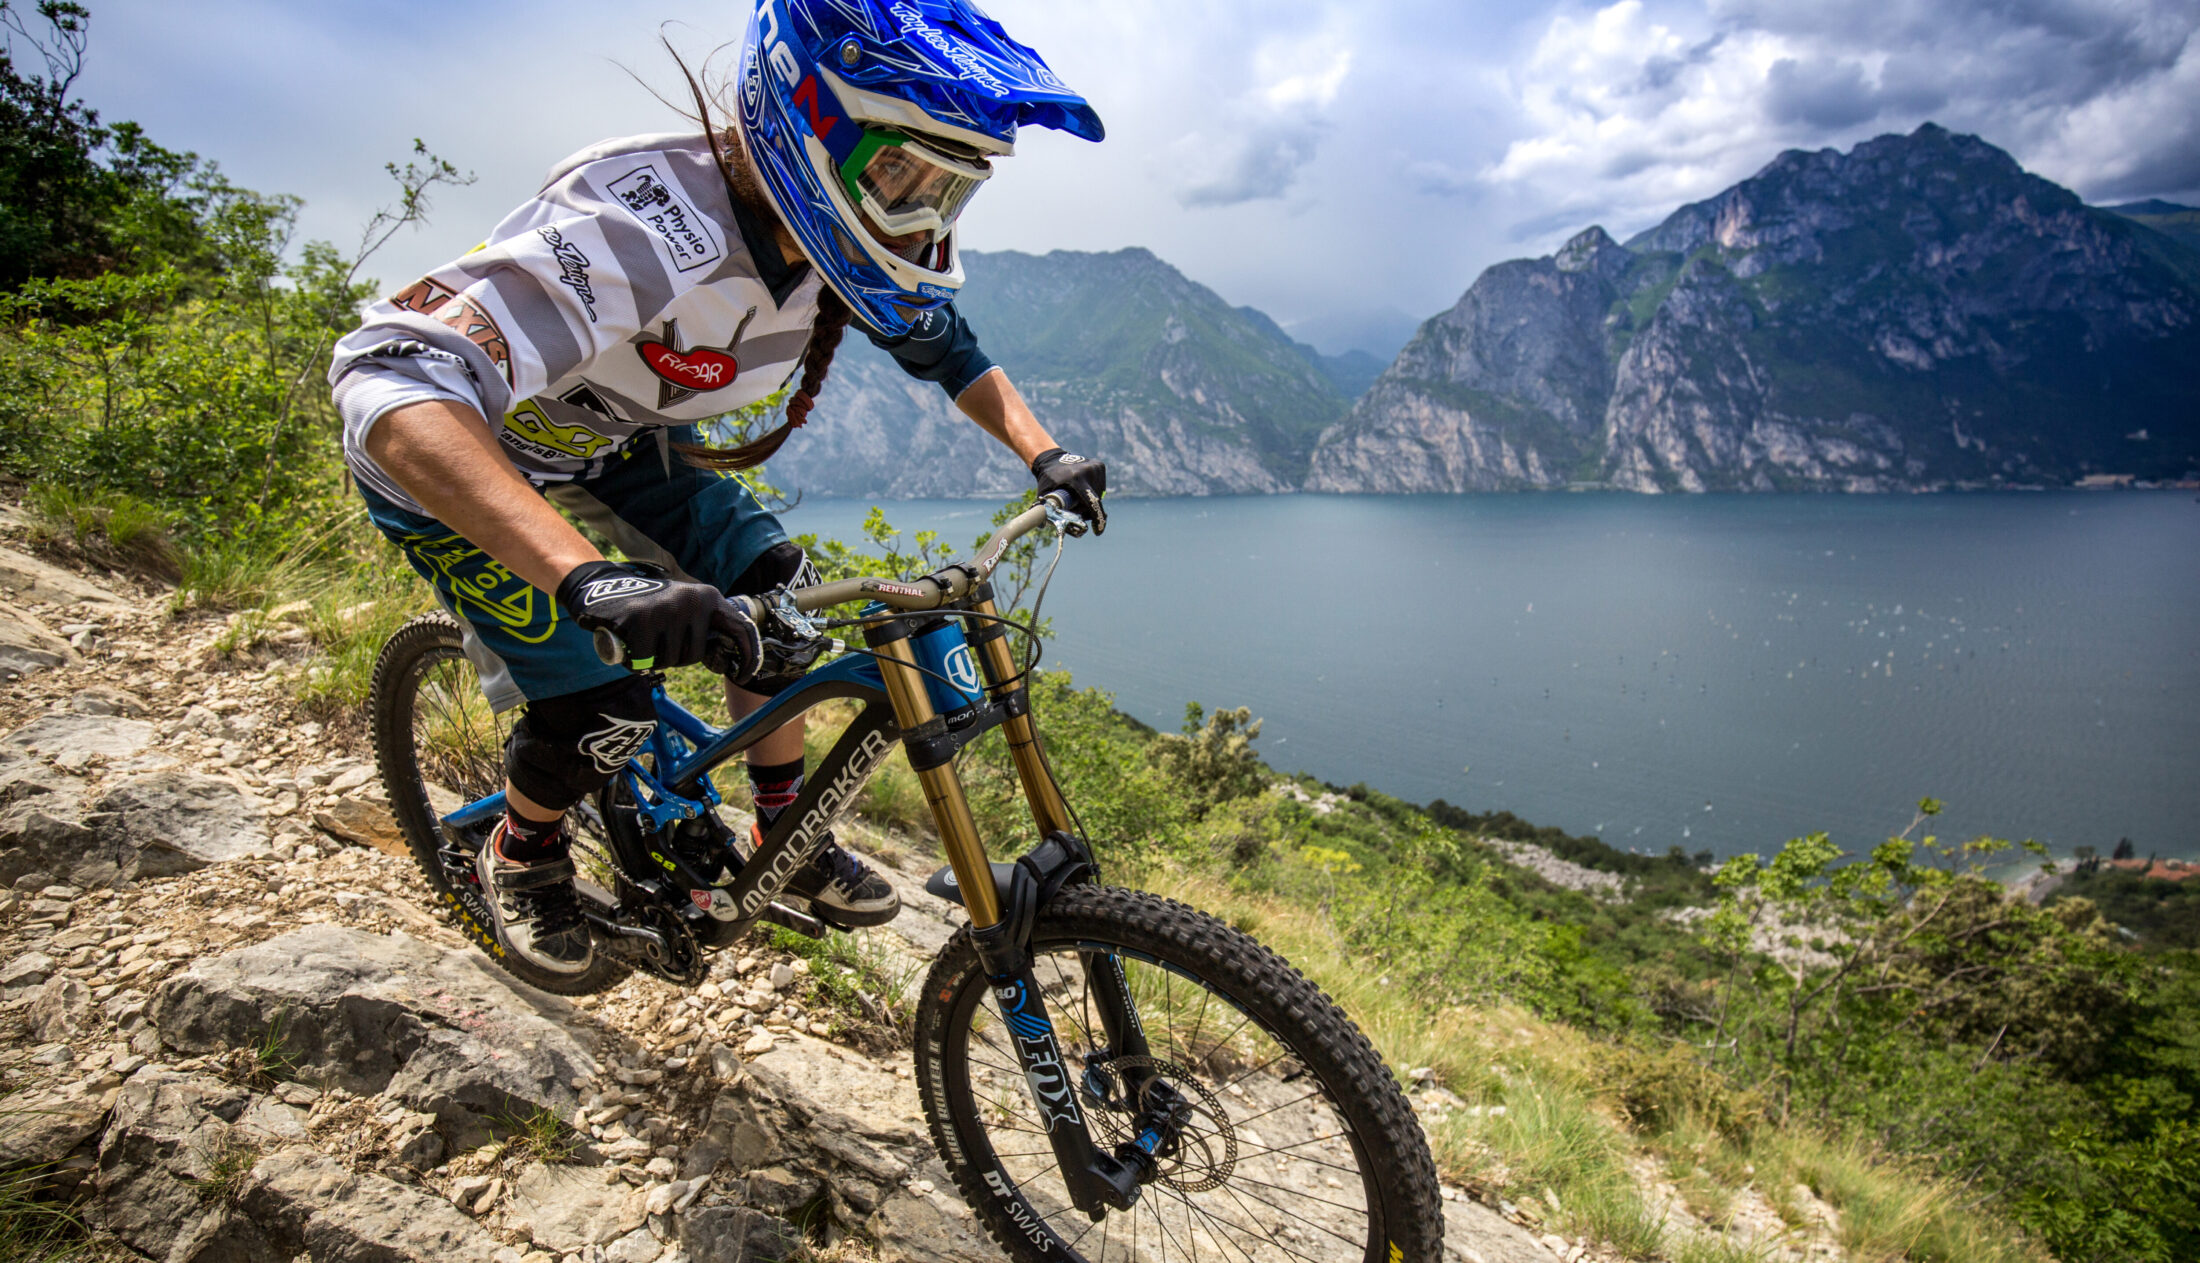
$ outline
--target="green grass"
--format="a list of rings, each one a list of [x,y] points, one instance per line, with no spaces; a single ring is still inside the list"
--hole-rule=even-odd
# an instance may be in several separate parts
[[[91,1255],[84,1224],[65,1206],[42,1196],[48,1173],[44,1167],[31,1167],[0,1173],[0,1259],[30,1263],[74,1263]]]
[[[185,1177],[183,1181],[192,1188],[202,1202],[231,1204],[236,1201],[248,1176],[262,1154],[258,1145],[236,1134],[229,1134],[212,1150],[199,1155],[205,1173],[198,1177]]]
[[[818,940],[776,926],[771,933],[771,946],[807,960],[813,1000],[864,1023],[891,1030],[899,1041],[906,1042],[913,1034],[914,993],[927,962],[899,948],[896,936],[883,932],[830,933]]]
[[[582,1145],[579,1133],[553,1110],[546,1107],[537,1107],[523,1112],[504,1114],[495,1119],[495,1129],[504,1134],[506,1153],[520,1163],[538,1161],[546,1165],[556,1165],[569,1161]]]
[[[181,574],[182,558],[169,534],[165,515],[148,503],[120,493],[82,492],[54,484],[33,484],[28,495],[33,539],[54,543],[66,542],[96,562],[174,581]]]

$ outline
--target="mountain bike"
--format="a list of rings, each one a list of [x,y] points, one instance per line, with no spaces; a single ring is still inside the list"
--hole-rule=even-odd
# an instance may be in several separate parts
[[[636,969],[691,987],[705,979],[709,958],[765,921],[813,936],[833,931],[784,890],[898,743],[923,787],[947,861],[926,888],[960,905],[968,918],[932,964],[915,1006],[915,1078],[934,1143],[961,1193],[1000,1248],[1017,1260],[1435,1261],[1442,1256],[1439,1192],[1426,1140],[1397,1083],[1360,1030],[1318,987],[1252,937],[1205,913],[1154,894],[1103,884],[1097,857],[1047,759],[1027,685],[1038,647],[1034,630],[997,612],[991,578],[1012,543],[1045,525],[1054,528],[1054,559],[1083,521],[1044,499],[1009,521],[970,558],[914,579],[861,577],[741,599],[761,629],[771,672],[796,678],[745,720],[717,729],[655,690],[659,726],[644,750],[571,818],[584,915],[598,942],[595,963],[578,977],[553,976],[505,953],[493,933],[472,860],[502,811],[502,725],[483,699],[454,618],[432,613],[403,626],[382,649],[372,687],[373,740],[392,808],[427,879],[463,931],[501,967],[536,987],[571,994],[602,990]],[[780,725],[834,697],[858,703],[855,719],[751,855],[734,850],[710,775]],[[989,861],[955,765],[958,750],[1000,728],[1041,842],[1012,863]],[[599,634],[598,653],[618,662],[624,647]],[[1013,626],[1032,648],[1020,664],[1010,646]],[[825,615],[867,601],[853,618]]]

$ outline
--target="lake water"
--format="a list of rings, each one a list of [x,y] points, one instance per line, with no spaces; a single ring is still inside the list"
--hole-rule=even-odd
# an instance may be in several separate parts
[[[2200,506],[2190,493],[2048,493],[1898,497],[1676,496],[1258,497],[1114,502],[1107,537],[1071,541],[1045,605],[1058,633],[1048,657],[1156,728],[1177,729],[1187,700],[1250,708],[1266,722],[1257,746],[1277,768],[1523,818],[1647,851],[1761,851],[1820,828],[1855,850],[1905,826],[1920,796],[1945,799],[1942,836],[2036,837],[2059,850],[2132,838],[2141,853],[2200,858]],[[884,506],[896,527],[937,529],[960,547],[983,532],[992,504],[919,500]],[[807,500],[786,516],[790,529],[854,538],[868,503]]]

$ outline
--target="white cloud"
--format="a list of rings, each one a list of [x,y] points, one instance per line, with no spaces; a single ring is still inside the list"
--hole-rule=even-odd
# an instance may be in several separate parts
[[[1631,230],[1747,176],[1783,148],[1837,146],[1931,120],[1983,135],[2033,169],[2091,196],[2193,193],[2200,186],[2200,11],[2164,0],[1894,0],[1866,7],[1840,0],[1729,0],[1654,8],[1640,0],[1620,0],[1601,9],[1554,13],[1526,62],[1510,78],[1521,131],[1479,177],[1536,205],[1539,220],[1570,210]]]
[[[1250,84],[1223,108],[1218,126],[1208,126],[1181,136],[1169,149],[1178,200],[1184,207],[1225,207],[1251,201],[1281,199],[1290,193],[1301,169],[1313,160],[1330,125],[1328,115],[1351,71],[1353,51],[1333,26],[1297,36],[1273,36],[1253,46]]]

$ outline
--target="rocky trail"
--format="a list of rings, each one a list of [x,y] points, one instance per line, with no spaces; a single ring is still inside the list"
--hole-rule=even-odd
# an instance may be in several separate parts
[[[901,919],[856,949],[867,969],[772,949],[763,935],[718,956],[709,980],[691,992],[645,977],[570,1003],[515,983],[441,921],[389,815],[358,735],[308,718],[289,691],[316,651],[301,627],[277,630],[249,654],[224,653],[230,623],[218,615],[170,613],[166,599],[0,547],[0,1119],[0,1171],[43,1170],[44,1195],[68,1201],[114,1258],[552,1263],[718,1263],[789,1258],[953,1260],[997,1258],[932,1151],[893,1014],[909,985],[952,930],[954,908],[922,892],[929,859],[886,865],[908,905]],[[1477,1263],[1589,1258],[1582,1244],[1536,1234],[1447,1187],[1447,1257]],[[1416,1107],[1440,1114],[1460,1100],[1432,1084],[1416,1085]],[[908,848],[855,826],[856,849],[894,857]]]

